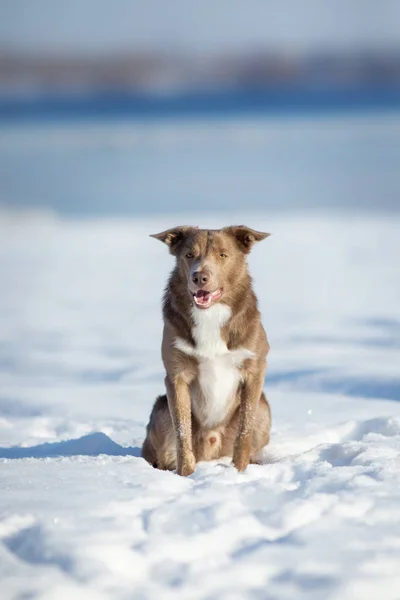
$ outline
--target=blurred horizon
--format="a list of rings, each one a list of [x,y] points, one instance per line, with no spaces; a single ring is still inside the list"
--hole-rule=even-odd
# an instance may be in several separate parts
[[[370,0],[332,1],[309,0],[301,5],[293,0],[243,3],[238,0],[189,4],[183,0],[171,0],[167,6],[158,0],[143,3],[136,0],[87,0],[62,3],[57,0],[0,0],[0,119],[73,117],[77,118],[130,116],[140,118],[202,114],[335,110],[339,108],[363,109],[400,107],[400,6],[392,0],[385,0],[379,4]]]
[[[227,0],[190,3],[186,1],[92,0],[0,0],[0,207],[49,209],[65,215],[125,215],[203,211],[262,210],[399,210],[400,189],[400,4],[394,0],[359,0],[255,1]]]

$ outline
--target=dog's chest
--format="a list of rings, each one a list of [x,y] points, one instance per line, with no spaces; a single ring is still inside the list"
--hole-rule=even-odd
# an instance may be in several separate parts
[[[187,354],[195,357],[198,362],[198,379],[192,387],[192,408],[195,415],[202,425],[211,428],[223,422],[227,416],[235,401],[237,389],[241,379],[240,367],[245,359],[250,357],[254,354],[245,348],[241,348],[230,351],[221,336],[221,330],[231,316],[231,310],[227,305],[217,304],[205,310],[194,309],[193,316],[195,324],[192,333],[195,342],[194,346],[177,337],[175,341],[175,346]]]

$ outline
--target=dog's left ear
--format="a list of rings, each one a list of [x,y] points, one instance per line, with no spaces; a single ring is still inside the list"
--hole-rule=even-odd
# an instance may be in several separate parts
[[[238,244],[241,250],[246,253],[249,253],[254,243],[264,240],[267,237],[271,235],[270,233],[260,232],[243,225],[238,226],[232,226],[225,229],[225,231],[234,237]]]
[[[161,241],[166,244],[169,248],[171,254],[175,254],[178,247],[183,240],[184,240],[188,233],[192,228],[187,226],[180,226],[156,234],[152,234],[149,236]]]

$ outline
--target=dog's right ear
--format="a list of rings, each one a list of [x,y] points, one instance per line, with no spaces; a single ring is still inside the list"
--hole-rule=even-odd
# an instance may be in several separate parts
[[[187,226],[180,226],[159,233],[150,235],[150,236],[163,242],[169,247],[170,253],[174,255],[180,244],[183,240],[187,237],[188,233],[192,228]]]

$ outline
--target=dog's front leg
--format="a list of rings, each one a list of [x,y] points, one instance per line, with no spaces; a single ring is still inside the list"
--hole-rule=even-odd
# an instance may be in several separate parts
[[[258,403],[260,399],[264,382],[265,369],[265,365],[255,372],[253,371],[247,373],[243,386],[241,397],[239,425],[234,447],[233,458],[233,465],[240,471],[244,471],[247,467],[250,461],[252,438],[255,416]]]
[[[191,404],[189,383],[180,375],[175,377],[173,381],[167,377],[165,382],[167,391],[168,405],[174,426],[176,442],[177,460],[177,475],[187,476],[194,472],[195,466],[195,457],[193,453],[192,446],[191,417]]]

